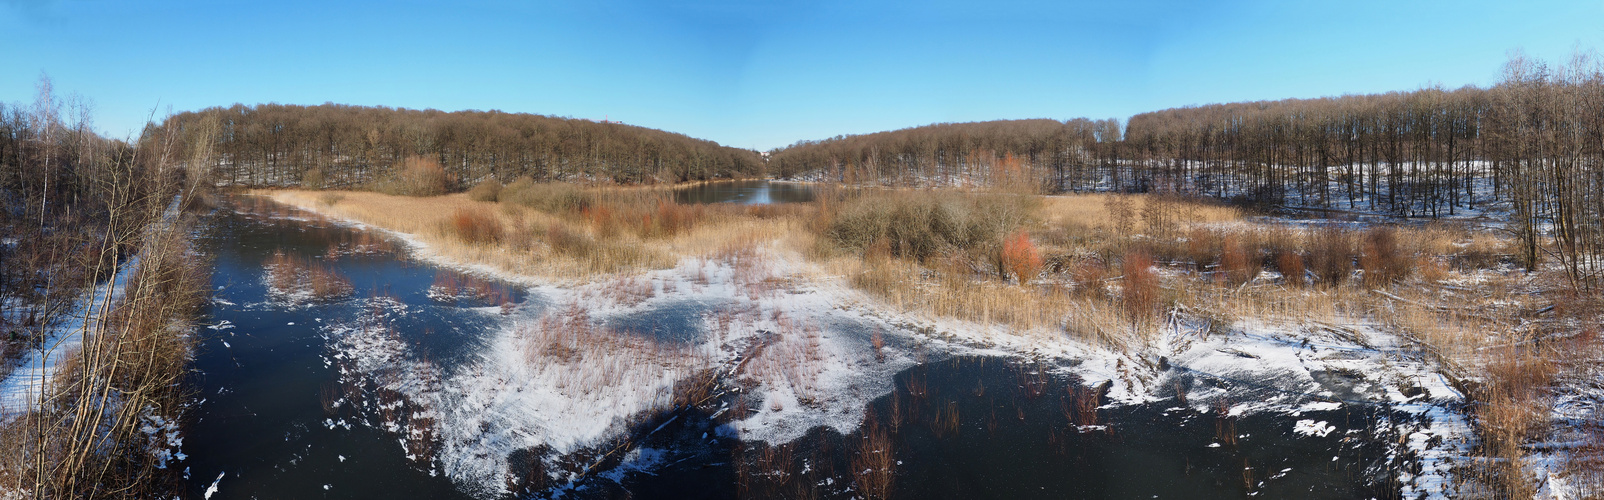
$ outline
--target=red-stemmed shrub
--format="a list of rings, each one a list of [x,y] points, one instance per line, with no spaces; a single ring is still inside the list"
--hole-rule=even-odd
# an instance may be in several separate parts
[[[1028,233],[1021,231],[1008,238],[1003,243],[1000,256],[1001,266],[1006,274],[1011,275],[1017,279],[1020,284],[1026,284],[1040,273],[1042,265],[1042,259],[1038,250],[1031,242]]]

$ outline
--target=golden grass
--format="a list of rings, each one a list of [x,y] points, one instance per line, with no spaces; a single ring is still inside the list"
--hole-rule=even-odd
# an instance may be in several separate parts
[[[318,201],[327,192],[295,190],[253,191],[285,204],[410,235],[428,245],[431,253],[458,262],[487,265],[509,273],[559,280],[589,280],[613,274],[671,267],[683,257],[713,257],[737,241],[772,241],[792,238],[803,230],[804,210],[729,206],[707,207],[693,224],[674,208],[659,213],[671,213],[669,222],[655,223],[645,236],[632,229],[609,228],[613,219],[600,220],[594,213],[577,216],[564,211],[551,213],[515,204],[471,200],[465,193],[427,197],[395,196],[363,191],[340,192],[340,202],[328,206]],[[592,188],[603,196],[649,192],[641,188]]]
[[[1328,286],[1313,290],[1245,283],[1261,260],[1305,251],[1320,261],[1319,247],[1333,236],[1276,226],[1240,225],[1226,231],[1201,226],[1243,220],[1234,208],[1153,195],[1102,194],[1043,197],[1030,216],[1027,230],[1044,255],[1058,259],[1038,283],[1011,282],[1001,269],[972,254],[947,252],[921,261],[892,257],[886,249],[869,248],[861,252],[819,252],[820,233],[828,230],[835,200],[815,204],[757,207],[723,206],[659,209],[663,188],[586,188],[554,186],[597,204],[683,217],[666,232],[657,224],[612,229],[592,211],[558,207],[555,214],[510,203],[475,201],[462,194],[431,197],[401,197],[368,192],[342,192],[336,205],[318,203],[326,191],[260,191],[278,201],[413,235],[430,245],[433,252],[457,261],[489,265],[514,274],[583,281],[669,267],[684,257],[728,260],[731,255],[757,246],[814,257],[828,274],[844,277],[850,284],[900,310],[1003,326],[1018,336],[1067,331],[1073,336],[1115,346],[1148,336],[1131,322],[1105,284],[1125,282],[1117,266],[1132,244],[1191,255],[1185,258],[1218,262],[1226,252],[1236,274],[1228,285],[1208,275],[1167,276],[1159,281],[1167,297],[1142,297],[1156,305],[1174,302],[1221,317],[1340,323],[1381,310],[1383,322],[1439,347],[1454,360],[1488,344],[1462,333],[1493,327],[1478,317],[1448,315],[1409,304],[1377,309],[1379,298],[1356,286]],[[1397,229],[1396,240],[1407,244],[1407,252],[1488,252],[1501,247],[1502,240],[1449,225]],[[1157,224],[1172,224],[1169,242],[1144,235],[1134,239],[1115,235],[1110,209],[1128,203],[1135,235]],[[1478,299],[1490,304],[1521,299],[1510,293]],[[1450,270],[1432,269],[1432,282],[1457,275]],[[498,241],[463,234],[495,234],[504,234]],[[1413,285],[1394,287],[1397,293],[1412,294]],[[493,219],[498,227],[488,230],[483,219]],[[1337,260],[1360,257],[1338,252]],[[917,196],[921,191],[902,191],[901,196]],[[1357,233],[1344,238],[1357,243]]]

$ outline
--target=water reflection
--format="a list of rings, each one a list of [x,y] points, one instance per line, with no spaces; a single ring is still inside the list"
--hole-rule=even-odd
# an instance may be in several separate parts
[[[705,183],[675,190],[676,201],[687,204],[732,203],[753,205],[760,204],[799,203],[814,201],[816,188],[808,184],[783,182],[774,182],[766,180],[744,180],[742,181],[722,181]]]

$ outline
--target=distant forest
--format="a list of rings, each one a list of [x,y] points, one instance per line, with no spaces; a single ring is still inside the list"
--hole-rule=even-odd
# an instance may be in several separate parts
[[[931,185],[993,182],[999,170],[1026,169],[1037,191],[1167,192],[1205,196],[1261,206],[1435,218],[1491,207],[1524,242],[1520,259],[1531,264],[1540,258],[1539,232],[1552,236],[1552,256],[1566,265],[1574,279],[1597,280],[1604,266],[1587,256],[1604,254],[1600,220],[1604,215],[1604,70],[1599,61],[1582,57],[1558,68],[1520,57],[1506,63],[1501,81],[1491,88],[1467,87],[1451,91],[1435,88],[1383,94],[1207,105],[1163,110],[1133,116],[1123,132],[1113,120],[1026,120],[937,125],[800,143],[772,152],[769,169],[775,176],[896,185]]]
[[[459,189],[491,177],[504,182],[525,176],[542,181],[597,180],[624,183],[664,183],[762,176],[762,160],[756,152],[728,147],[674,133],[627,125],[539,115],[473,111],[453,112],[325,104],[318,106],[266,104],[212,108],[170,116],[162,125],[182,130],[216,129],[216,178],[225,184],[252,186],[360,187],[394,172],[409,158],[423,158],[441,165]]]

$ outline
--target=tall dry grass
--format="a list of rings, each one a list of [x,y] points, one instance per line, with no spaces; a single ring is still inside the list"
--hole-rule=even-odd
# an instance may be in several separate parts
[[[800,242],[782,247],[811,247],[812,237],[799,230],[811,221],[814,208],[808,205],[781,207],[746,207],[735,205],[686,205],[675,203],[666,189],[642,188],[586,187],[568,184],[541,184],[521,179],[505,185],[496,202],[476,201],[463,194],[427,197],[403,197],[370,192],[339,192],[344,198],[337,206],[317,205],[317,195],[307,191],[262,191],[257,193],[289,205],[411,235],[429,246],[425,252],[459,262],[487,265],[514,274],[562,280],[586,280],[607,275],[670,267],[683,258],[710,258],[735,240],[755,239],[768,245],[781,240]]]
[[[1122,235],[1150,232],[1150,225],[1181,232],[1190,227],[1235,222],[1243,218],[1240,209],[1203,200],[1181,198],[1170,195],[1118,194],[1101,193],[1052,196],[1042,197],[1039,217],[1048,226],[1074,226],[1088,228],[1105,228]],[[1144,212],[1153,214],[1146,218],[1142,216]],[[1160,205],[1149,209],[1148,205]]]
[[[804,404],[815,404],[824,401],[825,394],[819,384],[827,354],[822,351],[823,341],[823,331],[817,324],[783,316],[779,320],[780,325],[775,337],[743,366],[738,374],[741,378],[753,380],[776,388],[787,387]]]
[[[651,337],[615,331],[593,322],[583,305],[575,303],[543,315],[538,321],[519,323],[515,328],[525,358],[538,373],[538,377],[551,383],[554,390],[577,399],[584,398],[602,400],[602,395],[634,393],[655,408],[668,407],[674,400],[674,391],[658,391],[654,388],[666,379],[676,380],[693,375],[711,365],[707,354],[694,346],[684,346],[661,342]]]

